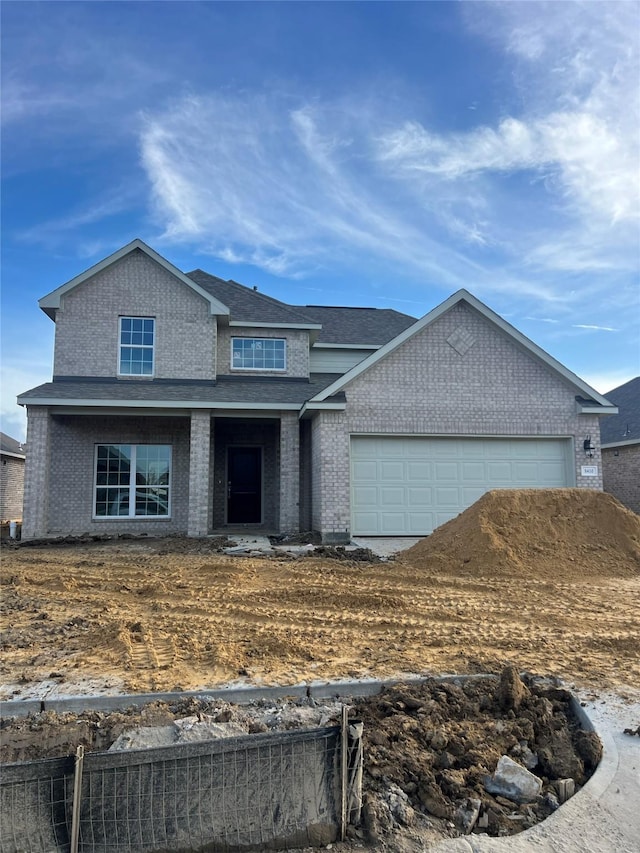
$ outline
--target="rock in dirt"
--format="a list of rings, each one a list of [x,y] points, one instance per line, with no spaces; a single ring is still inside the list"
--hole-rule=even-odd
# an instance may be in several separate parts
[[[459,829],[465,834],[469,834],[475,826],[479,816],[481,807],[481,800],[476,798],[468,798],[464,803],[460,805],[456,811],[454,820]]]
[[[522,681],[518,673],[517,668],[513,665],[508,665],[503,669],[496,692],[496,698],[501,708],[508,711],[511,710],[517,711],[522,703],[523,698],[530,693]]]
[[[532,802],[540,794],[542,787],[542,780],[504,754],[499,760],[493,775],[486,778],[484,785],[485,789],[490,793],[502,796],[517,803],[525,803]]]

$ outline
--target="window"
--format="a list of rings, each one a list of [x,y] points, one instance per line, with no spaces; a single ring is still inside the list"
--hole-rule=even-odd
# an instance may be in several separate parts
[[[170,485],[171,447],[166,445],[96,445],[94,517],[168,517],[170,513]]]
[[[135,317],[120,317],[119,367],[119,375],[153,375],[155,319],[151,318]]]
[[[286,370],[286,344],[285,339],[271,338],[232,338],[232,368],[237,369],[266,370]]]

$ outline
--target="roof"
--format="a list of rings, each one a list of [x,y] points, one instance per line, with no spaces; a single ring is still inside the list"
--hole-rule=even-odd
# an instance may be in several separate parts
[[[141,240],[137,238],[131,242],[40,299],[39,306],[48,316],[55,320],[57,310],[60,306],[61,297],[94,276],[121,260],[128,255],[135,252],[141,252],[157,263],[173,276],[196,292],[209,302],[211,314],[222,315],[229,315],[229,308],[210,293],[199,286],[196,282],[189,278],[176,267],[148,246]]]
[[[325,388],[313,399],[313,403],[322,402],[332,395],[342,391],[346,385],[412,337],[433,323],[458,303],[465,302],[477,311],[491,323],[507,334],[516,345],[543,363],[566,381],[584,398],[587,405],[583,406],[578,403],[578,411],[583,411],[616,414],[616,408],[604,397],[520,332],[465,289],[461,289],[455,293],[423,317],[359,363],[333,383]]]
[[[280,327],[290,325],[303,328],[318,328],[318,322],[310,318],[304,310],[291,306],[232,280],[227,281],[198,269],[187,274],[189,278],[214,297],[222,302],[230,308],[232,326],[234,322],[265,324],[276,324]]]
[[[390,309],[323,306],[304,306],[301,310],[316,322],[323,325],[316,343],[359,345],[367,346],[384,344],[416,322],[416,318]]]
[[[59,379],[33,388],[18,397],[18,403],[30,405],[80,406],[142,408],[164,406],[168,408],[228,408],[275,409],[288,408],[296,410],[337,378],[338,374],[311,374],[310,379],[250,376],[218,376],[217,381],[179,380],[139,380],[97,379],[80,377]]]
[[[25,448],[23,444],[15,439],[0,431],[0,451],[2,454],[14,456],[21,458],[25,458]]]
[[[602,446],[613,446],[621,444],[630,444],[640,442],[640,376],[639,376],[608,392],[606,396],[619,409],[619,413],[605,419],[601,422],[601,440]]]

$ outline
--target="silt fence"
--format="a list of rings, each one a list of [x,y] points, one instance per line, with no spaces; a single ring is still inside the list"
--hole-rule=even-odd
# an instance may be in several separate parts
[[[343,726],[263,734],[150,749],[83,754],[81,747],[75,757],[3,765],[0,780],[0,853],[153,853],[157,851],[207,851],[217,853],[325,845],[344,835],[346,822],[359,816],[362,754],[362,724],[348,725],[343,717]]]

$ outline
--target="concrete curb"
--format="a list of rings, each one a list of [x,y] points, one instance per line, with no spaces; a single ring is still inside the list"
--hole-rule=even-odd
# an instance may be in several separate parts
[[[239,705],[248,704],[261,700],[275,701],[287,698],[299,699],[310,698],[318,701],[331,699],[374,696],[386,688],[400,684],[420,684],[432,679],[445,682],[462,682],[481,679],[498,679],[492,674],[427,676],[411,675],[394,679],[327,682],[312,682],[290,686],[234,686],[205,690],[132,694],[120,694],[15,700],[0,701],[0,718],[21,717],[44,712],[77,713],[88,710],[105,711],[115,711],[130,707],[141,707],[154,701],[171,702],[187,698],[217,699]]]

